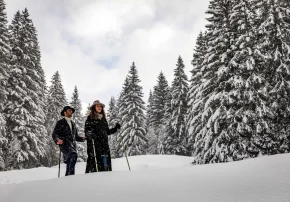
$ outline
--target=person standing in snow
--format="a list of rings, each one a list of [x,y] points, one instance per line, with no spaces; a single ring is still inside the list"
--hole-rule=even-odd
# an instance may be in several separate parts
[[[60,149],[63,154],[64,158],[64,163],[66,163],[67,164],[65,176],[74,175],[75,173],[75,165],[77,161],[77,154],[76,141],[79,142],[83,142],[85,141],[85,137],[79,137],[78,132],[75,124],[71,119],[72,116],[75,111],[75,109],[69,106],[65,106],[61,112],[61,116],[65,117],[57,122],[53,132],[52,137],[55,143],[60,146]]]
[[[87,139],[87,152],[88,156],[86,168],[86,173],[89,173],[98,171],[112,171],[111,158],[108,140],[108,135],[116,133],[121,126],[117,123],[115,127],[110,130],[107,122],[104,109],[105,105],[98,101],[97,99],[90,108],[91,111],[85,123],[85,135]],[[97,167],[95,166],[97,162]]]

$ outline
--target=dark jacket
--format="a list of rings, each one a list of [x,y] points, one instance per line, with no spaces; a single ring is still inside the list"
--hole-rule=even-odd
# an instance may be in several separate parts
[[[65,118],[63,118],[57,122],[53,132],[52,137],[55,143],[57,143],[58,139],[62,139],[64,142],[61,146],[60,144],[60,149],[63,154],[64,158],[64,161],[66,164],[68,156],[73,153],[77,153],[76,141],[81,142],[85,141],[84,140],[82,137],[78,136],[78,132],[76,127],[72,120],[72,131],[70,128]]]
[[[85,134],[87,138],[87,151],[88,157],[87,162],[86,173],[92,172],[96,172],[96,168],[94,152],[93,141],[91,140],[94,140],[95,150],[98,167],[98,171],[110,171],[112,170],[111,163],[111,158],[108,140],[108,136],[117,132],[117,127],[110,129],[109,129],[107,121],[104,118],[100,119],[93,119],[89,116],[86,121],[85,124]],[[104,157],[106,157],[107,163],[107,167],[104,162]]]

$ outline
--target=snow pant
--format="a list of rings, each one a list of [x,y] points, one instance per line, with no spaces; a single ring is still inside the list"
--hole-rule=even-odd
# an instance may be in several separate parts
[[[74,175],[75,173],[75,167],[77,160],[77,155],[76,153],[72,153],[68,156],[66,170],[65,176]]]
[[[109,148],[105,149],[98,147],[100,145],[96,145],[96,148],[95,148],[98,171],[100,172],[107,171],[112,171],[111,161],[111,157]],[[96,169],[96,165],[94,153],[93,148],[93,146],[88,140],[87,145],[87,153],[88,155],[86,167],[86,173],[97,172]]]

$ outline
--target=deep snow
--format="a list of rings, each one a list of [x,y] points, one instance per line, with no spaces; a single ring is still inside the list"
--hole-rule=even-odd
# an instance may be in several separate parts
[[[109,202],[114,201],[123,202],[174,201],[217,202],[290,202],[290,154],[285,154],[266,157],[262,157],[238,162],[196,166],[189,164],[193,159],[188,157],[168,156],[138,156],[129,158],[133,171],[128,171],[125,158],[113,160],[113,168],[116,172],[98,173],[83,175],[85,164],[80,162],[77,166],[77,171],[78,175],[70,177],[55,178],[57,175],[57,167],[51,168],[40,168],[28,170],[4,172],[0,173],[0,202],[50,202],[67,201],[74,202],[97,201],[104,201]],[[46,181],[24,182],[29,180],[44,180]],[[5,183],[21,183],[19,184],[3,184]]]

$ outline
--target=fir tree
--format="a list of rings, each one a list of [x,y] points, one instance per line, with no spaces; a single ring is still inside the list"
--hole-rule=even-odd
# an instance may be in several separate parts
[[[166,99],[168,92],[168,83],[163,73],[161,72],[158,77],[157,84],[154,88],[154,90],[152,100],[152,125],[154,133],[154,134],[156,137],[155,139],[157,140],[156,144],[156,148],[157,150],[159,138],[161,131],[165,114],[165,109]]]
[[[272,112],[267,114],[267,118],[269,129],[267,130],[259,130],[252,140],[257,146],[261,150],[262,154],[274,154],[288,152],[289,148],[287,144],[287,137],[289,133],[290,109],[289,105],[290,101],[289,94],[290,96],[290,74],[289,70],[290,66],[290,43],[289,39],[290,33],[290,19],[289,15],[290,11],[289,5],[289,1],[265,0],[262,5],[262,9],[256,6],[261,5],[259,1],[256,1],[255,8],[260,10],[259,22],[257,29],[259,34],[258,37],[257,47],[260,51],[256,53],[260,62],[258,64],[265,74],[265,78],[269,83],[268,87],[269,98],[267,101],[267,105]]]
[[[174,82],[173,80],[172,85],[171,116],[170,120],[167,126],[168,129],[165,135],[165,148],[166,154],[170,154],[187,155],[186,146],[185,148],[186,142],[185,119],[188,107],[188,101],[187,97],[188,91],[188,79],[184,71],[185,66],[184,66],[182,58],[179,56],[175,71],[174,78]]]
[[[118,117],[117,102],[114,97],[111,97],[109,104],[109,108],[107,113],[107,117],[109,126],[109,128],[113,128],[118,122]],[[117,148],[117,134],[112,134],[114,135],[109,136],[109,144],[111,152],[111,154],[112,158],[116,158],[118,155]]]
[[[8,142],[6,130],[6,123],[4,114],[3,109],[4,111],[4,105],[7,101],[7,94],[8,96],[7,87],[7,83],[9,75],[9,70],[10,54],[11,50],[10,45],[10,36],[8,30],[7,23],[7,16],[5,10],[6,10],[6,6],[3,0],[0,0],[0,171],[4,170],[6,166],[5,167],[5,163],[4,150],[7,149],[7,144]]]
[[[150,91],[148,101],[148,103],[146,113],[146,132],[147,130],[146,136],[148,140],[148,145],[147,152],[145,153],[150,154],[157,154],[158,152],[158,139],[156,134],[155,136],[153,125],[153,95],[151,89]]]
[[[165,91],[167,92],[165,103],[165,112],[162,122],[160,133],[158,140],[158,153],[161,154],[167,154],[168,152],[167,148],[168,148],[167,142],[168,134],[173,134],[174,129],[173,128],[171,122],[172,124],[172,107],[171,103],[172,97],[172,91],[170,87],[167,87],[169,88]]]
[[[117,113],[119,113],[115,110],[117,110],[116,106],[117,108],[116,104],[117,105],[116,99],[113,97],[112,96],[109,102],[109,107],[107,113],[107,117],[109,125],[109,128],[111,128],[115,126],[117,122],[115,119],[117,118]]]
[[[201,118],[201,128],[195,138],[195,163],[213,163],[233,161],[258,156],[259,150],[251,140],[255,135],[258,128],[267,130],[268,126],[264,117],[271,112],[267,107],[265,98],[268,96],[265,90],[267,83],[261,70],[256,64],[258,62],[253,54],[255,50],[254,44],[256,40],[255,34],[250,30],[254,22],[252,15],[251,7],[248,1],[227,1],[223,2],[215,1],[211,1],[208,13],[212,16],[207,20],[209,21],[207,38],[209,48],[205,56],[201,71],[202,73],[202,84],[200,90],[204,99],[204,107],[200,114]]]
[[[58,152],[59,154],[58,148],[55,144],[51,137],[53,130],[55,126],[56,122],[62,118],[60,113],[64,106],[68,105],[67,104],[66,96],[62,85],[60,76],[58,72],[57,72],[53,75],[49,89],[47,103],[47,108],[46,125],[48,133],[48,138],[49,140],[47,156],[49,161],[49,166],[57,165],[58,161]]]
[[[10,57],[11,48],[10,47],[10,38],[7,25],[7,16],[5,11],[6,7],[4,1],[0,0],[0,118],[1,116],[4,120],[4,117],[2,117],[3,109],[3,105],[7,100],[7,96],[8,92],[7,92],[6,88],[8,77]]]
[[[30,168],[40,163],[40,158],[45,157],[45,134],[40,134],[36,133],[38,125],[38,118],[36,115],[36,110],[39,106],[37,92],[37,85],[31,75],[33,71],[35,71],[31,57],[32,56],[29,48],[31,48],[31,43],[29,43],[30,35],[28,28],[27,28],[30,21],[27,20],[26,16],[20,14],[20,12],[17,12],[13,20],[10,28],[12,36],[11,44],[12,46],[12,58],[10,76],[8,82],[8,91],[9,89],[8,101],[4,111],[7,113],[7,125],[9,136],[9,160],[8,164],[11,169],[16,168],[20,169],[23,168]]]
[[[81,101],[79,98],[79,93],[77,88],[76,85],[73,94],[71,104],[70,102],[71,107],[75,109],[75,111],[72,119],[75,124],[78,131],[78,135],[83,137],[84,135],[84,125],[82,111],[82,106]],[[87,144],[78,142],[77,145],[78,156],[78,160],[79,162],[83,162],[86,161],[87,156],[86,151],[86,145]]]
[[[145,123],[145,117],[144,112],[145,108],[145,104],[141,97],[143,97],[142,88],[139,84],[140,82],[135,64],[133,63],[130,69],[129,74],[125,82],[123,94],[121,96],[121,101],[120,106],[121,104],[120,112],[122,127],[121,133],[119,136],[118,142],[124,141],[125,146],[127,149],[128,155],[140,155],[145,154],[145,150],[147,142],[146,136]]]
[[[28,85],[31,90],[35,92],[34,98],[37,108],[31,109],[31,113],[33,113],[36,119],[34,124],[33,133],[38,135],[40,140],[47,146],[47,131],[45,126],[46,106],[46,82],[44,73],[43,69],[41,65],[41,56],[39,44],[37,36],[37,32],[35,26],[34,26],[27,9],[22,12],[22,18],[23,34],[26,41],[23,50],[25,50],[30,58],[30,62],[25,65],[27,73],[32,81],[29,82],[34,84],[34,86]],[[46,163],[43,155],[40,161],[46,165],[47,165],[47,161]]]
[[[193,145],[195,141],[196,133],[197,135],[201,128],[201,112],[204,104],[204,100],[201,93],[202,81],[202,74],[201,70],[203,66],[204,57],[208,48],[207,43],[206,33],[204,34],[201,32],[198,37],[196,43],[196,47],[194,51],[193,58],[192,62],[193,68],[191,72],[192,76],[190,82],[190,86],[188,96],[189,106],[186,119],[186,124],[187,143],[188,141],[187,148],[188,152],[192,154],[193,152]]]
[[[124,154],[124,149],[122,143],[122,137],[121,135],[123,126],[126,120],[122,118],[126,115],[126,110],[128,106],[128,105],[125,101],[125,94],[126,96],[129,92],[129,77],[127,76],[122,87],[122,90],[119,97],[117,101],[117,109],[118,115],[117,117],[118,121],[121,125],[121,131],[118,132],[116,136],[117,136],[117,138],[116,151],[117,155],[114,157],[118,158],[123,156]]]

